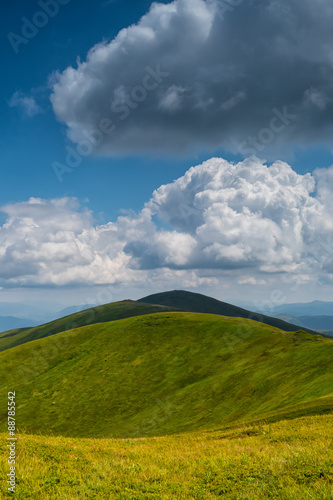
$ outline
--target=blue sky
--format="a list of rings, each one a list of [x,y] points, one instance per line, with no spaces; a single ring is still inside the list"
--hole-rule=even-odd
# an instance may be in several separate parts
[[[96,214],[103,213],[105,218],[117,216],[120,208],[138,210],[151,194],[153,189],[182,175],[190,167],[210,157],[209,152],[165,159],[148,155],[117,159],[86,158],[75,173],[64,177],[64,184],[59,183],[51,167],[53,161],[64,158],[64,126],[56,120],[49,101],[48,78],[56,70],[63,70],[74,63],[79,55],[83,61],[91,47],[104,39],[111,40],[123,28],[137,22],[150,7],[151,1],[84,1],[71,0],[68,4],[59,7],[59,13],[27,43],[18,46],[19,52],[15,53],[8,39],[3,45],[7,77],[2,82],[4,99],[1,104],[1,146],[3,167],[0,194],[2,204],[26,199],[32,196],[43,197],[76,196],[81,199],[88,198]],[[8,32],[21,33],[23,15],[30,20],[41,9],[35,1],[19,1],[7,6],[1,20],[1,33],[7,38]],[[301,173],[310,171],[317,167],[323,167],[332,165],[332,154],[329,147],[323,145],[303,150],[297,150],[291,162],[296,171]],[[8,103],[15,92],[34,95],[43,112],[32,119],[25,116],[20,109],[9,107]],[[228,159],[241,158],[217,147],[211,154],[222,155]]]
[[[82,200],[87,198],[99,221],[106,221],[119,215],[121,209],[139,210],[155,188],[180,176],[190,167],[206,159],[207,153],[195,154],[191,157],[177,157],[167,158],[149,155],[118,158],[99,158],[95,156],[86,158],[75,173],[64,176],[64,182],[60,183],[54,173],[52,163],[64,159],[66,142],[64,126],[56,120],[49,99],[48,79],[54,71],[61,71],[70,65],[74,65],[78,56],[84,60],[89,49],[102,40],[112,40],[121,29],[137,22],[150,7],[151,1],[84,1],[71,0],[67,5],[60,6],[59,13],[26,44],[20,44],[16,55],[8,37],[8,33],[22,34],[22,16],[32,20],[34,14],[41,10],[36,1],[21,1],[6,7],[5,15],[1,18],[2,32],[7,39],[4,45],[5,65],[8,71],[6,80],[2,82],[4,98],[1,104],[1,145],[3,168],[0,189],[1,204],[26,200],[32,196],[46,198],[74,196]],[[42,110],[41,114],[29,118],[20,108],[13,108],[8,105],[15,91],[34,96]]]
[[[85,210],[91,211],[90,230],[117,223],[114,230],[122,234],[124,224],[138,230],[141,211],[146,202],[152,206],[146,228],[138,237],[155,240],[153,247],[143,246],[126,233],[122,242],[123,255],[107,255],[111,263],[137,273],[130,283],[115,274],[108,280],[83,276],[82,270],[77,270],[77,277],[63,278],[76,266],[83,265],[68,255],[64,258],[54,250],[58,268],[47,278],[33,259],[31,246],[15,253],[13,233],[2,231],[6,258],[1,265],[15,268],[11,275],[4,275],[1,282],[3,299],[13,296],[13,289],[21,299],[26,291],[43,294],[47,288],[66,291],[66,302],[76,303],[72,290],[110,286],[115,287],[115,296],[138,296],[162,288],[179,287],[182,283],[220,298],[245,299],[249,292],[260,298],[276,287],[288,291],[290,273],[307,285],[296,289],[301,299],[333,297],[331,290],[331,265],[327,258],[320,269],[304,269],[304,260],[319,250],[298,249],[279,266],[264,261],[243,241],[237,242],[226,236],[210,245],[223,245],[223,257],[211,254],[211,262],[199,257],[210,253],[192,236],[200,234],[200,224],[191,227],[170,214],[175,187],[172,183],[191,168],[215,156],[236,164],[245,158],[238,145],[268,128],[275,110],[281,112],[286,104],[296,118],[286,130],[272,135],[268,145],[256,151],[256,155],[270,164],[278,160],[286,161],[292,169],[284,174],[292,179],[292,170],[303,183],[306,173],[314,174],[320,168],[328,172],[333,163],[330,133],[332,125],[329,54],[324,57],[327,44],[326,29],[331,13],[322,5],[323,14],[312,20],[311,4],[291,2],[290,25],[282,24],[284,8],[290,8],[284,0],[260,0],[268,12],[259,21],[255,9],[241,3],[235,10],[222,0],[195,0],[191,11],[189,1],[161,2],[141,23],[140,18],[149,12],[151,1],[85,1],[71,0],[65,5],[56,4],[57,13],[53,18],[46,16],[47,21],[27,43],[14,42],[13,33],[21,36],[25,20],[33,21],[42,9],[38,1],[21,1],[6,5],[1,21],[3,57],[7,75],[2,81],[1,122],[0,139],[2,159],[0,205],[6,209],[0,214],[0,225],[12,220],[13,231],[20,227],[27,211],[37,227],[40,215],[34,204],[24,205],[31,197],[43,200],[39,205],[55,211],[50,226],[57,217],[58,205],[49,200],[76,199],[76,204],[61,205],[65,217],[77,214],[85,228],[89,221],[82,216]],[[65,161],[67,147],[76,148],[82,138],[82,130],[93,130],[95,117],[101,118],[107,102],[106,90],[110,85],[115,99],[121,99],[124,85],[131,90],[144,76],[148,66],[154,69],[162,61],[169,75],[117,129],[114,142],[106,143],[81,161],[80,165],[59,182],[51,165]],[[287,43],[303,15],[310,20],[309,34],[321,27],[322,35],[305,59],[296,50],[292,62],[284,50],[254,49],[268,45],[269,34],[264,29],[273,21],[278,33]],[[141,30],[128,32],[115,55],[101,63],[102,49],[87,62],[87,52],[98,43],[107,48],[120,31],[138,22]],[[175,246],[198,246],[197,255],[165,253],[159,246],[164,237],[168,237],[176,234]],[[238,244],[254,254],[246,263],[242,251],[236,264],[226,256]],[[245,23],[250,14],[256,23],[263,23],[262,35],[254,35]],[[166,184],[170,203],[152,198],[152,192]],[[72,66],[78,91],[70,94],[66,69]],[[245,52],[247,40],[253,40],[253,65],[249,66]],[[197,195],[204,192],[207,174],[196,172],[199,180]],[[100,258],[105,257],[107,250],[99,244],[91,251]],[[287,82],[288,64],[301,68]],[[307,43],[300,30],[298,49],[308,51]],[[54,233],[40,243],[48,248],[59,228],[55,225]],[[221,284],[233,280],[237,274],[238,285],[224,290]],[[80,229],[70,229],[75,246],[81,237]],[[223,166],[219,166],[210,181],[215,187]],[[244,46],[241,50],[230,33],[236,34]],[[321,69],[327,64],[326,72],[315,71],[316,56]],[[325,240],[329,225],[322,230],[324,246],[331,245]],[[259,160],[250,167],[259,173],[261,164]],[[321,172],[319,182],[332,178]],[[127,214],[128,220],[116,222],[121,214]],[[254,181],[246,178],[249,194]],[[100,79],[98,89],[93,87],[97,74]],[[110,240],[108,249],[121,245]],[[312,210],[330,210],[325,204]],[[221,218],[221,236],[227,226]],[[153,233],[147,229],[152,220],[155,225]],[[156,39],[152,42],[150,38],[153,28]],[[213,278],[217,268],[219,274],[217,282]],[[169,10],[163,10],[162,3],[169,5]],[[221,13],[227,4],[227,10],[222,19]],[[308,189],[310,198],[316,195]]]
[[[154,188],[184,172],[191,162],[184,160],[168,162],[141,158],[105,159],[87,158],[75,174],[66,176],[63,184],[59,183],[51,167],[53,161],[63,158],[65,151],[64,127],[56,121],[49,99],[48,80],[53,71],[62,70],[75,63],[78,56],[84,59],[89,49],[103,39],[112,39],[122,28],[135,22],[146,12],[150,5],[148,1],[124,2],[91,1],[81,2],[71,0],[68,4],[60,7],[58,15],[47,24],[27,45],[19,45],[19,53],[15,54],[8,38],[3,45],[7,78],[2,81],[4,99],[1,103],[1,121],[2,180],[0,188],[1,203],[23,201],[31,196],[51,198],[65,196],[76,196],[81,199],[88,198],[94,211],[106,218],[118,215],[120,208],[140,209]],[[40,8],[36,2],[19,1],[6,6],[5,14],[1,19],[3,40],[11,31],[20,35],[23,24],[21,20],[23,16],[31,20],[33,16]],[[9,107],[8,103],[15,92],[33,94],[43,110],[42,114],[29,118],[19,109]],[[160,162],[160,168],[155,167]]]

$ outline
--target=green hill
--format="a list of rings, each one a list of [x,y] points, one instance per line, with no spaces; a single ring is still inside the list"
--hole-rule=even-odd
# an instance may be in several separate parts
[[[135,301],[126,300],[124,301],[107,304],[84,310],[47,323],[36,327],[11,330],[0,334],[0,352],[34,340],[50,336],[68,330],[93,324],[113,321],[130,317],[138,316],[152,313],[172,311],[175,309],[166,306],[140,303]]]
[[[18,334],[19,333],[29,329],[30,328],[15,328],[17,329],[12,329],[4,331],[0,333],[0,339],[4,337],[7,337]]]
[[[313,334],[317,334],[317,332],[276,318],[249,311],[238,307],[201,294],[179,290],[159,293],[142,298],[138,302],[144,303],[157,304],[175,308],[181,311],[214,314],[232,317],[236,317],[250,319],[290,332],[296,331],[301,329]]]
[[[0,399],[5,406],[8,391],[17,391],[17,425],[19,429],[39,433],[81,437],[139,437],[168,434],[203,429],[245,421],[265,418],[273,420],[329,412],[333,409],[333,341],[301,332],[287,333],[255,321],[203,314],[181,313],[159,313],[78,328],[25,344],[0,353]],[[7,416],[3,408],[0,416],[4,422]]]
[[[187,312],[195,312],[250,319],[290,332],[302,329],[313,334],[319,333],[314,331],[291,324],[280,319],[260,315],[200,294],[183,291],[172,291],[149,296],[138,301],[128,300],[103,305],[81,311],[36,327],[11,330],[0,334],[0,352],[37,339],[47,337],[61,332],[88,325],[107,322],[154,313],[178,311]]]

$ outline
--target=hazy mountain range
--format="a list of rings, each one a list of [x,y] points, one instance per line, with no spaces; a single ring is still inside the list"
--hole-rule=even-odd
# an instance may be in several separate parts
[[[83,310],[94,306],[90,304],[70,306],[61,310],[42,314],[38,308],[38,304],[33,304],[29,305],[18,303],[0,303],[0,332],[13,329],[37,326],[39,324],[51,321],[61,317],[69,315]]]
[[[294,324],[307,329],[323,331],[329,332],[333,332],[333,302],[315,301],[308,303],[294,303],[277,306],[271,311],[264,310],[247,305],[246,309],[242,308],[237,308],[246,312],[245,317],[249,315],[253,311]],[[0,332],[12,329],[36,326],[39,324],[48,322],[89,308],[93,308],[95,304],[85,304],[70,306],[60,310],[41,313],[38,303],[25,304],[17,303],[0,303]],[[163,294],[155,294],[154,297],[159,297],[159,300],[163,300]],[[149,296],[148,298],[139,299],[142,301],[149,300]],[[46,308],[52,305],[45,304]],[[235,315],[235,309],[231,312]],[[217,299],[210,299],[211,302]],[[170,295],[168,300],[171,300]],[[251,308],[251,311],[247,310]]]
[[[308,328],[321,331],[329,331],[333,333],[333,302],[317,301],[313,301],[309,303],[300,303],[284,304],[274,307],[269,314],[274,317]]]

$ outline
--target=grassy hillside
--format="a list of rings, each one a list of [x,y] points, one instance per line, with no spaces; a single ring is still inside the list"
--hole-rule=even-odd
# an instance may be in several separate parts
[[[96,440],[20,435],[17,443],[19,470],[16,498],[40,500],[101,499],[130,500],[204,499],[249,500],[332,500],[333,454],[332,436],[333,416],[315,416],[268,425],[263,424],[238,427],[229,430],[193,433],[166,437],[124,440]],[[0,453],[0,474],[4,479],[8,471],[5,453]],[[0,484],[0,498],[9,498],[3,480]],[[0,446],[4,450],[7,444],[6,435],[0,435]]]
[[[34,340],[50,336],[61,332],[88,325],[97,323],[108,322],[130,317],[138,316],[153,313],[170,311],[174,309],[167,306],[163,306],[139,303],[135,301],[126,300],[126,301],[107,304],[72,314],[37,327],[12,330],[7,332],[0,333],[0,352]]]
[[[7,330],[3,332],[0,333],[0,339],[4,337],[8,337],[12,335],[15,335],[28,329],[30,328],[17,328],[15,329]]]
[[[176,290],[174,291],[159,293],[142,298],[138,302],[154,304],[158,304],[175,308],[182,311],[213,314],[250,319],[281,329],[287,332],[298,331],[301,327],[296,325],[282,320],[246,310],[241,308],[215,299],[201,294],[186,291]],[[305,327],[302,327],[305,331],[314,334],[318,333]]]
[[[34,340],[50,336],[65,331],[84,326],[154,313],[173,311],[194,312],[212,314],[250,319],[287,331],[296,331],[302,328],[276,318],[263,316],[211,298],[203,295],[182,291],[176,291],[157,294],[135,301],[128,300],[102,305],[69,315],[36,327],[11,330],[0,334],[0,352]],[[312,330],[304,329],[310,333],[317,333]]]
[[[0,353],[0,399],[3,409],[0,414],[4,420],[7,391],[17,390],[18,427],[37,433],[50,433],[81,437],[140,437],[203,429],[240,420],[264,418],[281,418],[328,412],[333,408],[333,341],[301,332],[288,334],[268,326],[248,320],[189,313],[162,313],[84,327],[45,338]]]

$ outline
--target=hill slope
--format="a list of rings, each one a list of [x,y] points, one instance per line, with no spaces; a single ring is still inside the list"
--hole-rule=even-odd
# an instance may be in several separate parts
[[[84,327],[38,340],[0,353],[0,399],[5,402],[8,391],[16,390],[18,395],[18,428],[47,435],[51,432],[68,436],[103,437],[148,436],[195,430],[247,419],[258,419],[267,416],[273,420],[332,411],[333,404],[333,341],[302,333],[287,334],[271,327],[245,319],[234,319],[204,314],[176,313],[161,313]]]
[[[86,326],[92,324],[107,322],[152,313],[172,311],[175,309],[165,306],[139,303],[135,301],[126,300],[126,301],[111,303],[78,312],[36,327],[12,330],[0,334],[0,352],[34,340],[46,337],[75,328]]]
[[[200,294],[182,291],[175,291],[162,293],[143,298],[138,301],[127,300],[108,304],[84,310],[44,324],[40,326],[7,331],[0,334],[0,352],[34,340],[72,329],[98,323],[113,321],[152,313],[173,311],[194,312],[213,314],[251,319],[279,328],[285,331],[298,331],[301,327],[277,318],[273,318],[249,311]],[[317,334],[317,332],[304,328],[307,332]]]
[[[301,327],[282,320],[246,310],[238,307],[201,294],[179,290],[164,292],[148,296],[141,299],[138,302],[153,304],[158,304],[175,308],[181,311],[213,314],[250,319],[281,329],[288,332],[298,331]],[[318,333],[309,329],[303,328],[306,331],[313,334]]]

